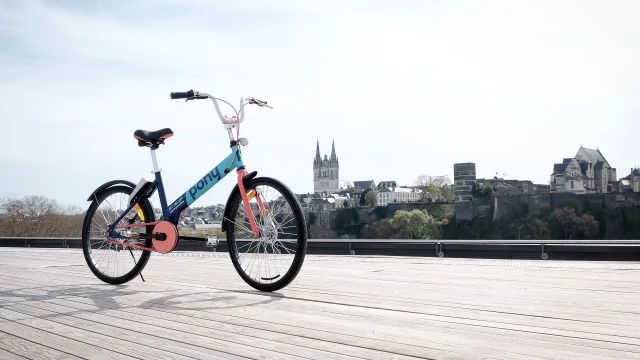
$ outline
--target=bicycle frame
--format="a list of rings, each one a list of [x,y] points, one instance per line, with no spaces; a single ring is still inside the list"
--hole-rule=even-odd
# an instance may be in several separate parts
[[[243,205],[248,216],[252,232],[257,239],[260,235],[250,204],[243,180],[248,175],[241,157],[240,145],[247,145],[241,141],[246,139],[235,139],[232,129],[244,120],[244,99],[240,101],[241,105],[240,110],[236,117],[230,119],[222,115],[219,108],[215,97],[207,94],[194,93],[190,90],[190,93],[179,93],[176,97],[172,92],[172,98],[183,98],[187,96],[211,99],[219,116],[227,131],[230,140],[231,154],[222,161],[179,197],[168,206],[161,175],[161,171],[158,167],[154,147],[151,148],[151,153],[155,176],[155,181],[143,185],[144,189],[140,190],[130,202],[128,207],[114,222],[109,225],[107,233],[107,241],[144,250],[156,251],[154,249],[134,244],[120,242],[112,239],[133,239],[119,234],[115,229],[155,225],[162,221],[168,221],[177,227],[182,212],[190,206],[200,197],[222,180],[228,174],[235,169],[237,173],[238,186],[242,200]],[[161,221],[116,226],[142,199],[150,197],[157,188],[162,211]],[[260,212],[265,215],[265,209],[269,207],[261,200],[260,196],[256,196]],[[272,108],[265,103],[252,98],[252,103]],[[141,221],[146,221],[137,208]]]
[[[108,237],[114,239],[128,239],[117,232],[116,228],[136,227],[148,225],[155,225],[159,221],[139,224],[116,226],[142,199],[151,195],[157,188],[163,215],[161,219],[166,220],[177,226],[181,213],[195,202],[200,197],[217,184],[233,170],[236,170],[238,177],[238,182],[245,209],[249,215],[252,230],[256,235],[258,232],[257,226],[249,205],[249,201],[244,187],[243,178],[247,175],[240,151],[234,141],[231,146],[231,154],[229,155],[185,192],[168,206],[161,175],[161,171],[157,167],[157,163],[155,159],[155,150],[151,150],[154,164],[155,179],[151,184],[146,191],[140,192],[131,202],[126,210],[109,226]],[[264,211],[264,205],[258,196],[259,207]],[[121,244],[123,245],[146,249],[146,248],[131,244]]]

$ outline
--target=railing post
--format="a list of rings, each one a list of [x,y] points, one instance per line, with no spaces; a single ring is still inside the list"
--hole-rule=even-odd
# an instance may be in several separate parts
[[[444,257],[443,246],[443,244],[438,241],[437,243],[436,241],[436,253],[438,256],[439,257]]]

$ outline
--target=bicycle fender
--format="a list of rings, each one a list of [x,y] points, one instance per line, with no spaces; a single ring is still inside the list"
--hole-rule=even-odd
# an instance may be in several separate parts
[[[237,183],[232,190],[229,196],[225,205],[222,223],[221,224],[221,231],[224,232],[226,231],[228,220],[230,214],[231,208],[231,202],[235,196],[240,196],[240,191]],[[248,182],[255,178],[257,174],[257,171],[253,171],[243,178],[243,182],[246,189]]]
[[[232,190],[229,196],[225,205],[222,223],[221,224],[221,230],[222,232],[226,232],[227,225],[231,206],[230,206],[233,198],[240,195],[240,191],[237,183]]]
[[[133,183],[129,181],[125,180],[113,180],[105,183],[92,192],[90,196],[87,199],[87,201],[91,201],[98,197],[100,194],[110,187],[116,185],[123,185],[128,186],[134,189],[136,185]]]

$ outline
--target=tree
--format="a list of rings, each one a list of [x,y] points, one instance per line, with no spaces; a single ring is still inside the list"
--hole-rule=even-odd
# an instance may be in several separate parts
[[[532,240],[549,239],[550,237],[550,230],[547,222],[538,218],[535,218],[528,216],[525,222],[524,235],[524,239]]]
[[[429,195],[435,200],[442,198],[447,199],[445,200],[450,201],[454,199],[454,194],[449,185],[451,180],[446,176],[439,176],[433,177],[429,175],[419,175],[415,182],[415,186],[422,191],[425,198]]]
[[[428,213],[432,216],[437,220],[440,220],[453,217],[455,216],[455,208],[453,204],[430,204],[429,207]]]
[[[483,185],[478,191],[479,195],[483,197],[488,197],[493,196],[494,192],[494,188],[492,186],[488,185]]]
[[[373,191],[369,191],[365,196],[365,204],[372,207],[376,206],[377,202],[377,197],[375,192]]]
[[[582,234],[585,239],[594,239],[598,236],[600,227],[598,222],[593,215],[586,213],[580,217],[580,223]]]
[[[310,226],[309,233],[309,239],[333,239],[337,238],[336,233],[332,230],[330,228],[326,223],[322,222],[316,222]]]
[[[391,226],[389,219],[383,219],[381,220],[372,222],[366,225],[363,230],[364,237],[368,239],[393,239],[401,237],[401,232]]]
[[[310,213],[309,238],[312,239],[333,239],[338,238],[336,234],[331,228],[329,224],[329,212],[322,212],[315,213]]]
[[[441,233],[441,224],[438,222],[424,210],[417,210],[409,211],[399,210],[394,215],[389,224],[394,228],[400,230],[403,234],[411,239],[430,239],[439,238]]]
[[[556,238],[561,239],[576,238],[591,239],[596,238],[599,232],[599,223],[592,214],[586,213],[582,214],[581,216],[576,213],[575,209],[566,207],[555,210],[549,218],[549,226]]]
[[[341,209],[337,209],[335,213],[334,225],[333,227],[338,235],[353,234],[358,231],[353,227],[357,228],[358,224],[360,223],[360,219],[358,211],[356,208],[343,208]]]
[[[21,199],[13,198],[5,198],[0,200],[0,234],[4,236],[15,237],[80,237],[83,218],[84,216],[82,209],[77,207],[69,206],[65,207],[58,204],[55,200],[40,196],[27,196]]]

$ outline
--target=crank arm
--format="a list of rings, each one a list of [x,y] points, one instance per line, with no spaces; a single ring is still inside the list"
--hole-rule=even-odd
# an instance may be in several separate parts
[[[135,248],[141,250],[145,250],[155,252],[157,251],[155,249],[135,244],[120,242],[122,241],[117,241],[107,237],[106,240],[111,243],[125,247],[130,247]]]

